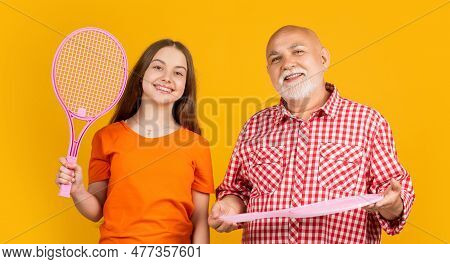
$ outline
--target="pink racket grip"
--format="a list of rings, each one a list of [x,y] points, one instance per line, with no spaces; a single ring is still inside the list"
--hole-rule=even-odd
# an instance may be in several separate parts
[[[60,185],[60,189],[58,195],[62,197],[70,198],[70,193],[72,184],[70,181],[69,184],[62,184]],[[75,157],[68,156],[66,159],[67,159],[68,163],[76,163],[77,158]]]

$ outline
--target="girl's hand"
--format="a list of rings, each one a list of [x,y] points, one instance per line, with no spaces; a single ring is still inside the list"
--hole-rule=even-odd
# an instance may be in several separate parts
[[[59,169],[58,173],[57,174],[56,181],[55,181],[58,186],[62,184],[69,184],[71,181],[72,185],[70,194],[73,195],[73,194],[84,190],[84,187],[82,179],[82,169],[79,165],[75,163],[70,165],[65,157],[61,157],[60,156],[59,161],[62,165]]]

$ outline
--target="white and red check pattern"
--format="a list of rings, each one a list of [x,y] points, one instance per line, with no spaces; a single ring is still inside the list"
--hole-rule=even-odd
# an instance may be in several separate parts
[[[304,205],[330,199],[369,193],[382,193],[389,185],[391,177],[397,180],[403,185],[401,195],[404,207],[403,215],[398,220],[390,221],[383,219],[379,214],[369,213],[362,209],[358,209],[326,216],[302,219],[276,218],[258,220],[243,224],[243,243],[380,243],[381,227],[390,235],[398,234],[405,224],[415,197],[410,177],[398,160],[390,127],[384,118],[377,112],[365,106],[340,97],[338,92],[332,84],[327,83],[326,88],[331,94],[326,103],[305,122],[292,115],[284,106],[283,101],[278,105],[267,108],[255,114],[245,125],[235,146],[226,175],[223,182],[216,191],[218,201],[229,194],[239,196],[247,206],[247,212],[256,212],[276,210]]]

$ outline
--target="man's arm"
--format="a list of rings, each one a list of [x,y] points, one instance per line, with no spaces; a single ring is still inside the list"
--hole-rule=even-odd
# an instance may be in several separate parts
[[[245,125],[240,134],[237,142],[232,154],[224,180],[216,190],[217,201],[213,206],[208,221],[209,225],[218,232],[230,232],[240,227],[234,223],[224,222],[220,220],[220,216],[225,215],[231,215],[245,213],[250,194],[252,188],[250,183],[243,174],[242,161],[239,151],[242,143],[243,136],[245,132]]]
[[[375,213],[380,224],[388,235],[393,235],[398,234],[403,228],[409,215],[415,196],[410,176],[400,163],[399,163],[391,130],[386,120],[382,118],[376,129],[371,149],[369,178],[371,179],[371,184],[368,188],[368,193],[384,193],[384,199],[376,204],[366,207],[365,209]]]
[[[227,195],[220,200],[215,203],[211,210],[211,213],[208,219],[208,224],[214,229],[219,232],[230,232],[235,230],[240,227],[235,223],[225,222],[219,218],[220,216],[227,215],[232,215],[244,213],[246,212],[246,207],[243,201],[238,197],[234,195]]]

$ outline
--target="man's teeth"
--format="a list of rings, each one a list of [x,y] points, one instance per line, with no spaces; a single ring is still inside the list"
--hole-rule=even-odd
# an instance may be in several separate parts
[[[298,77],[298,76],[302,76],[305,74],[301,73],[294,73],[296,74],[292,74],[285,77],[285,80],[287,80]]]

